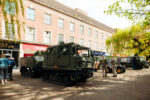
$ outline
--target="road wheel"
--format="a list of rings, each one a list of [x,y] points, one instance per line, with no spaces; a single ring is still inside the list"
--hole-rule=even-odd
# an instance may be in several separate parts
[[[125,73],[126,70],[124,69],[122,69],[122,73]]]
[[[121,68],[117,68],[117,72],[119,75],[122,71],[121,70]]]
[[[35,77],[34,70],[30,69],[30,75],[29,73],[30,76],[28,77],[32,78]]]
[[[145,66],[142,68],[149,68],[149,66]]]

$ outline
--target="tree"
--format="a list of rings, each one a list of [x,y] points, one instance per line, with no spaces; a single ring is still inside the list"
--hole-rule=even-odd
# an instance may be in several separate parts
[[[121,30],[122,29],[118,29],[116,34],[113,35],[113,36],[106,40],[106,44],[108,48],[108,49],[112,49],[112,52],[115,53],[131,54],[140,55],[146,56],[147,59],[150,59],[150,32],[147,31],[148,28],[150,28],[149,26],[150,16],[150,1],[148,0],[117,0],[114,4],[109,6],[109,10],[105,11],[105,13],[110,14],[115,14],[118,16],[122,17],[126,17],[131,20],[135,23],[134,25],[128,28]],[[127,7],[124,5],[128,5]]]
[[[105,13],[110,14],[115,14],[121,17],[126,17],[131,20],[141,21],[146,20],[144,21],[149,21],[150,19],[150,6],[149,8],[150,4],[150,0],[117,0],[116,2],[109,6],[109,10],[105,11]]]
[[[21,0],[0,0],[0,17],[4,16],[3,17],[5,22],[5,25],[6,33],[8,37],[9,40],[10,38],[9,26],[8,26],[10,22],[12,25],[12,32],[14,36],[14,38],[16,38],[15,35],[16,32],[19,38],[20,41],[21,37],[20,32],[21,26],[23,26],[24,22],[20,21],[19,19],[20,15],[24,16],[24,12],[23,1]],[[15,29],[15,28],[15,24],[17,27],[17,33]]]
[[[132,54],[144,56],[148,59],[150,58],[150,32],[146,32],[148,31],[140,25],[133,25],[132,27],[124,29],[118,29],[116,34],[113,35],[113,36],[106,40],[106,44],[109,50],[110,48],[114,54],[115,53],[128,54],[126,55]]]

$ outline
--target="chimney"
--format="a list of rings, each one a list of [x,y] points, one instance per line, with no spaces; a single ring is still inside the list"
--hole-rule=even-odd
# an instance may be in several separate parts
[[[76,11],[80,13],[82,13],[82,14],[87,16],[88,15],[87,12],[84,11],[78,8],[75,8]]]

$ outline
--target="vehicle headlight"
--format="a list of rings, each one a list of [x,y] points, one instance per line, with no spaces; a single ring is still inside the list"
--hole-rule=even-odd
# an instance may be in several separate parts
[[[88,63],[87,67],[92,67],[92,63]]]
[[[82,58],[82,60],[85,60],[85,58]]]

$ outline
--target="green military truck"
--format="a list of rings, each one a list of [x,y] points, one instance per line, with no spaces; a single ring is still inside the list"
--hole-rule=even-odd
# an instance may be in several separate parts
[[[145,68],[149,68],[150,65],[143,56],[130,56],[128,57],[120,57],[121,61],[121,64],[126,66],[126,68],[140,69]]]

